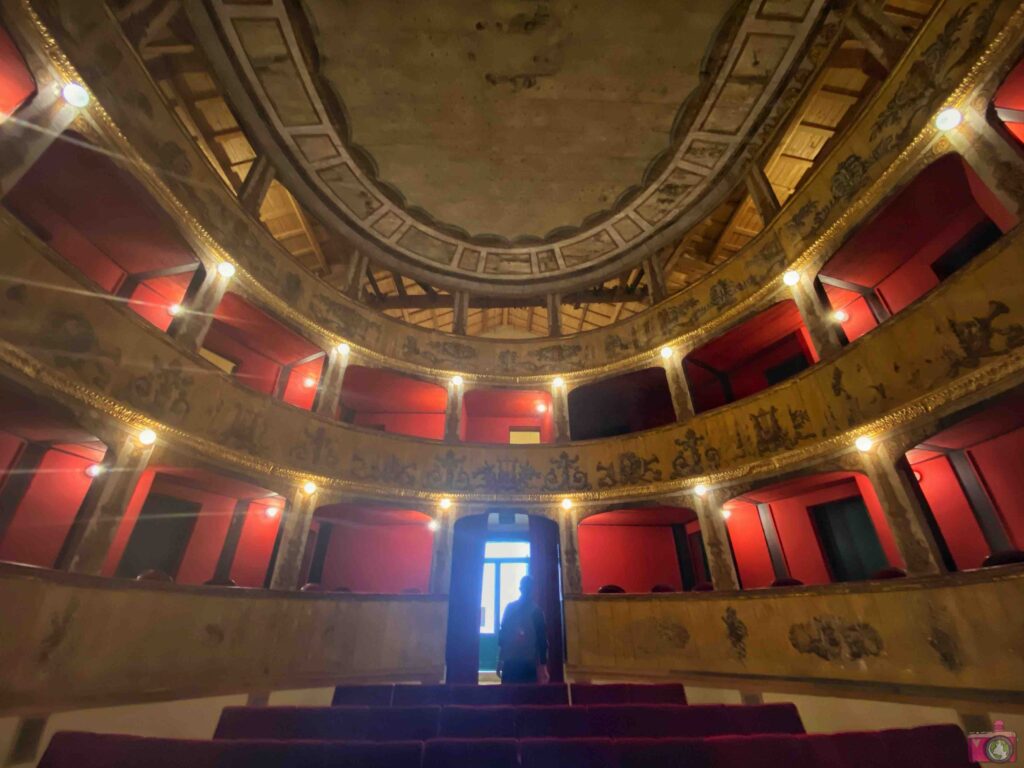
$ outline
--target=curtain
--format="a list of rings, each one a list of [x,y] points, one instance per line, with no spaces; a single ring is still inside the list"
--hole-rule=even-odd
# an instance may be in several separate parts
[[[537,586],[537,600],[546,618],[549,651],[548,656],[548,665],[551,682],[564,682],[564,649],[561,604],[560,581],[559,532],[557,523],[542,517],[530,515],[529,520],[530,558],[530,570]]]
[[[487,530],[487,515],[475,515],[458,520],[454,525],[446,651],[447,683],[477,683],[479,666],[480,615],[483,563]]]

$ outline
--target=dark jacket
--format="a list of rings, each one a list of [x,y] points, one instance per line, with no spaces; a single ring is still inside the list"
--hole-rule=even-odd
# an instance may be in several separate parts
[[[503,652],[502,658],[506,661],[510,659],[509,655],[512,640],[511,633],[518,624],[514,613],[527,610],[533,625],[535,641],[533,645],[534,654],[532,658],[514,658],[518,661],[533,661],[537,664],[546,664],[548,648],[546,625],[544,614],[536,603],[521,598],[507,605],[502,618],[498,638],[498,642]]]

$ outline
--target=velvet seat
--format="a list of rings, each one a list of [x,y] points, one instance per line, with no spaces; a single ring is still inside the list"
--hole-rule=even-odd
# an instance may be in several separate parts
[[[571,686],[572,703],[578,705],[601,704],[686,704],[686,699],[683,684],[654,684],[650,685],[628,684],[598,684],[576,683]]]
[[[516,708],[501,706],[491,707],[448,706],[441,708],[439,736],[450,738],[474,738],[503,737],[512,738],[516,736]]]
[[[226,707],[222,713],[214,735],[215,739],[250,739],[254,738],[374,741],[422,741],[436,737],[438,733],[439,711],[438,707],[385,707],[379,708],[338,706],[334,707]]]
[[[393,706],[442,705],[451,704],[451,690],[454,686],[431,684],[427,685],[395,685],[392,700]]]
[[[568,705],[568,686],[563,683],[551,683],[553,684],[535,685],[528,684],[520,685],[448,685],[449,703],[458,705],[477,706]]]
[[[540,738],[520,740],[521,768],[617,768],[618,763],[615,745],[609,738]]]
[[[700,705],[693,706],[657,705],[635,705],[627,706],[609,705],[589,707],[591,735],[617,738],[656,738],[703,737],[726,734],[779,733],[803,734],[804,729],[795,706],[790,703],[752,706]]]
[[[705,740],[693,738],[670,738],[664,739],[633,738],[616,740],[614,744],[616,764],[621,768],[708,768],[721,765],[711,761],[711,753]],[[767,768],[768,763],[749,763],[749,765]],[[747,768],[747,764],[744,764],[735,768]]]
[[[590,715],[588,707],[574,706],[527,706],[517,708],[517,716],[516,733],[519,738],[578,738],[590,736]]]
[[[518,768],[518,742],[513,739],[434,739],[425,745],[422,764],[423,768]]]
[[[394,685],[346,685],[336,687],[332,699],[332,706],[391,706],[392,700]]]

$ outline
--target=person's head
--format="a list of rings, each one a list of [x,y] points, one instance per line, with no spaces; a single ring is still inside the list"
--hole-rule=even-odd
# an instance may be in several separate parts
[[[523,598],[532,599],[536,597],[536,587],[534,579],[528,575],[521,578],[519,589],[520,589],[520,593]]]

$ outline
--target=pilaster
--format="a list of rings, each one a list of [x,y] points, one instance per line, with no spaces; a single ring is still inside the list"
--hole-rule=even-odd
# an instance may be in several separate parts
[[[330,418],[336,417],[345,375],[351,355],[348,346],[338,346],[327,352],[327,359],[320,380],[313,408],[315,413]]]
[[[738,590],[740,586],[736,571],[725,519],[722,514],[722,505],[725,500],[721,494],[710,489],[703,497],[694,495],[691,504],[698,516],[705,553],[708,563],[712,582],[716,590]]]
[[[574,507],[567,510],[559,507],[558,518],[561,552],[562,588],[563,596],[579,595],[583,594],[581,569],[579,559],[578,528],[580,520],[579,513]]]
[[[439,507],[434,515],[434,522],[438,525],[433,533],[433,541],[430,580],[430,590],[432,594],[448,594],[450,588],[451,570],[451,556],[452,552],[454,520],[455,516],[452,509],[443,509]]]
[[[461,438],[461,430],[463,415],[463,398],[465,386],[464,382],[449,380],[447,387],[447,399],[444,430],[444,441],[449,442],[459,442]]]
[[[303,486],[294,489],[282,514],[280,541],[276,559],[273,566],[270,588],[281,590],[297,590],[301,585],[301,568],[306,545],[314,512],[320,504],[320,492],[315,489],[308,493]]]
[[[168,335],[190,351],[195,351],[201,348],[214,319],[214,314],[230,283],[230,278],[221,275],[215,267],[204,263],[195,272],[180,305],[181,309],[173,319],[168,329]]]
[[[44,72],[37,72],[35,76],[48,78],[38,85],[38,91],[32,100],[0,124],[0,198],[4,197],[29,170],[55,141],[60,140],[63,132],[70,127],[80,110],[66,102],[61,95],[62,84]]]
[[[564,382],[558,383],[552,382],[550,387],[552,406],[552,422],[554,430],[554,439],[556,443],[568,443],[571,439],[568,406],[568,388]]]
[[[668,357],[662,357],[662,364],[665,371],[677,422],[684,422],[694,417],[694,409],[688,383],[683,372],[682,361],[683,354],[672,348],[672,355]]]
[[[827,360],[839,354],[843,347],[840,334],[840,325],[834,321],[824,306],[814,287],[812,274],[802,273],[796,285],[791,286],[791,293],[800,313],[802,319],[809,332],[819,359]]]

